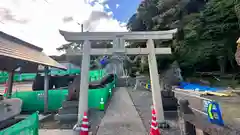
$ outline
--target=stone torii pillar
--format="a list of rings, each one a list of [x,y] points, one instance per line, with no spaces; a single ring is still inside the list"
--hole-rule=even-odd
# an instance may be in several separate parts
[[[149,68],[151,81],[152,91],[153,103],[156,110],[156,114],[157,116],[158,122],[163,123],[165,122],[162,102],[162,98],[160,90],[162,89],[159,83],[158,69],[157,68],[156,54],[162,55],[163,54],[171,54],[171,48],[154,48],[154,39],[166,40],[170,40],[173,38],[173,34],[177,32],[177,28],[173,30],[165,31],[139,32],[72,32],[60,31],[61,35],[63,35],[65,39],[70,42],[80,43],[84,40],[83,49],[79,50],[74,50],[70,49],[67,51],[67,55],[82,55],[82,62],[81,71],[80,94],[79,99],[79,103],[78,122],[80,122],[84,112],[88,110],[88,78],[89,72],[90,56],[93,55],[97,56],[106,55],[113,55],[116,53],[126,55],[148,55]],[[95,49],[91,48],[91,42],[90,41],[94,40],[113,40],[113,48]],[[129,40],[147,40],[147,48],[125,48],[125,41]]]

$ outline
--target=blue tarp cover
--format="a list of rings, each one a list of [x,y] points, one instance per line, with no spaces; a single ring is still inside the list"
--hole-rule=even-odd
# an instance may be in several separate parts
[[[181,82],[179,88],[182,89],[191,90],[206,91],[212,91],[213,92],[221,90],[220,88],[211,87],[209,86],[205,86],[197,84],[185,82]]]

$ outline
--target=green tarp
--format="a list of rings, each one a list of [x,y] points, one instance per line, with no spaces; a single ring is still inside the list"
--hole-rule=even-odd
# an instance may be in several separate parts
[[[22,91],[20,90],[13,93],[12,98],[19,98],[23,101],[22,110],[23,111],[43,111],[44,109],[44,92],[43,90],[35,91]],[[108,98],[109,90],[113,88],[115,83],[115,81],[106,86],[105,88],[93,89],[89,90],[89,108],[98,108],[101,98],[103,98],[104,102],[106,102]],[[60,108],[62,106],[62,102],[66,99],[66,97],[68,94],[68,90],[66,89],[53,89],[55,90],[50,90],[48,91],[49,101],[48,109],[52,111],[52,110],[56,110]],[[102,79],[106,72],[103,70],[93,70],[89,72],[89,80],[92,81],[98,80]]]
[[[30,80],[34,80],[36,76],[36,73],[26,73],[18,74],[20,73],[15,73],[14,76],[14,81],[17,82]],[[71,69],[66,71],[62,70],[51,70],[50,72],[52,76],[57,75],[61,76],[68,75],[76,74],[80,74],[80,69]],[[7,81],[8,77],[8,73],[6,72],[2,72],[4,71],[0,72],[0,83],[3,83]]]
[[[0,130],[0,135],[38,135],[39,133],[39,122],[38,113],[35,113],[25,119],[14,125],[13,125],[10,127],[1,131]]]

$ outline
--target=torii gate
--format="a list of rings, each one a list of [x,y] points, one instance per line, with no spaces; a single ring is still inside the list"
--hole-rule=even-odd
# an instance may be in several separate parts
[[[78,123],[80,122],[84,112],[88,110],[88,86],[89,82],[88,77],[89,72],[90,56],[93,55],[97,56],[104,55],[114,55],[114,53],[117,53],[131,55],[148,55],[148,59],[150,75],[152,91],[153,103],[156,110],[156,114],[157,116],[158,122],[165,122],[164,115],[163,111],[162,98],[160,90],[162,90],[159,83],[158,69],[157,68],[156,54],[171,54],[171,48],[155,48],[153,39],[167,40],[171,40],[173,38],[173,34],[177,32],[177,28],[172,30],[164,31],[140,32],[68,32],[60,30],[60,34],[64,36],[65,40],[70,42],[81,43],[82,40],[84,43],[81,50],[68,50],[66,55],[82,55],[81,75],[79,100],[78,113]],[[113,47],[108,49],[99,49],[101,48],[95,49],[91,48],[91,40],[113,40]],[[125,48],[125,40],[147,40],[147,48]]]

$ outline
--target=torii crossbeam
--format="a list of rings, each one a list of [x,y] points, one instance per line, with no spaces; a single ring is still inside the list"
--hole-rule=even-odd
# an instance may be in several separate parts
[[[152,91],[153,103],[157,113],[158,122],[165,122],[163,111],[162,99],[160,90],[162,90],[159,83],[159,80],[156,57],[155,55],[171,54],[171,48],[154,48],[154,39],[166,40],[170,40],[173,38],[173,34],[177,32],[177,28],[172,30],[164,31],[140,32],[72,32],[60,31],[61,35],[63,35],[65,39],[70,42],[80,43],[80,42],[84,41],[83,48],[82,50],[68,50],[66,55],[82,55],[82,60],[81,71],[80,94],[79,99],[79,103],[78,122],[80,122],[84,112],[88,110],[88,79],[90,59],[90,55],[114,55],[114,53],[121,53],[127,55],[148,55],[148,59],[150,75]],[[113,40],[113,47],[106,49],[91,49],[91,41],[95,40]],[[147,40],[147,48],[125,48],[125,42],[130,40]]]

